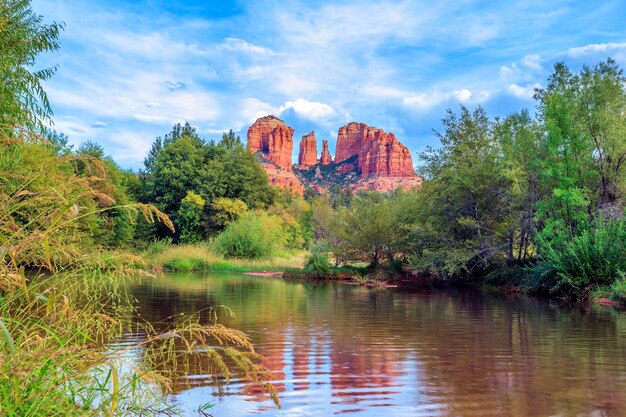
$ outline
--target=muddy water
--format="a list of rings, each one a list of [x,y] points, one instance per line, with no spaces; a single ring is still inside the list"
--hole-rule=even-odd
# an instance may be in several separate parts
[[[203,322],[212,320],[207,307],[228,306],[236,317],[221,313],[220,322],[246,332],[251,337],[258,352],[265,356],[264,365],[273,373],[283,406],[281,411],[252,384],[237,379],[226,385],[194,368],[180,378],[171,401],[182,406],[192,415],[199,405],[209,401],[215,404],[211,412],[214,416],[329,416],[337,414],[370,416],[626,416],[626,314],[602,307],[592,307],[588,310],[540,300],[515,299],[466,293],[384,290],[334,284],[316,285],[240,275],[166,274],[158,279],[145,281],[133,289],[141,316],[160,327],[182,313],[200,312]]]

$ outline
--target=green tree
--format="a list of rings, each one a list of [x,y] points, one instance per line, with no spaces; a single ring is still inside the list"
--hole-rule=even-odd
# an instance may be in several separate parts
[[[537,202],[545,196],[545,187],[541,188],[540,181],[542,160],[545,156],[543,152],[543,135],[541,126],[532,118],[526,109],[520,112],[512,114],[497,122],[494,129],[502,159],[501,167],[503,175],[510,185],[506,190],[506,195],[502,202],[509,205],[507,212],[510,214],[508,234],[507,257],[510,262],[525,263],[534,257],[533,241],[537,232],[534,218]]]
[[[212,219],[215,224],[222,230],[227,225],[237,220],[242,215],[248,211],[248,207],[246,203],[239,199],[235,199],[220,197],[215,200],[212,204],[212,210],[213,214]]]
[[[171,132],[163,138],[157,138],[145,162],[145,171],[141,173],[142,191],[142,201],[155,203],[160,209],[176,218],[181,202],[190,190],[206,201],[201,223],[203,235],[218,232],[224,228],[225,222],[219,222],[219,214],[215,211],[213,203],[221,198],[242,201],[249,209],[268,208],[274,200],[276,194],[269,184],[267,175],[253,155],[246,150],[238,137],[231,131],[223,136],[219,142],[205,142],[196,133],[195,129],[188,124],[184,126],[176,125]],[[164,234],[168,232],[164,228],[157,233]]]
[[[201,225],[202,214],[205,203],[204,199],[190,190],[182,201],[176,217],[180,235],[180,243],[195,243],[202,240]]]
[[[418,262],[427,269],[440,272],[445,275],[458,274],[474,274],[485,269],[490,259],[501,252],[509,237],[511,205],[508,200],[507,190],[512,186],[503,173],[501,149],[494,136],[494,126],[483,109],[479,106],[472,112],[462,105],[458,116],[449,109],[443,121],[445,132],[437,134],[443,146],[436,151],[428,150],[420,155],[425,164],[421,174],[427,179],[423,185],[422,208],[418,221],[419,240],[424,247]]]
[[[399,199],[376,192],[363,192],[352,199],[350,208],[336,211],[335,219],[330,222],[330,227],[339,227],[338,235],[341,240],[339,246],[343,251],[342,255],[352,260],[369,261],[372,266],[377,266],[384,260],[392,263],[403,247],[402,243],[404,238],[403,228],[405,224],[400,216],[399,205]]]
[[[32,130],[44,131],[46,123],[51,120],[52,111],[46,94],[42,86],[42,82],[51,78],[56,71],[56,67],[32,70],[38,56],[43,52],[55,51],[59,49],[58,37],[60,32],[63,28],[63,24],[54,22],[50,24],[44,24],[41,17],[34,12],[30,5],[30,0],[5,0],[0,5],[0,128],[16,125],[20,125]]]

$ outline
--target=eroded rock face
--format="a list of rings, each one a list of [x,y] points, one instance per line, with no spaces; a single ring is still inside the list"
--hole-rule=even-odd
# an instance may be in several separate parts
[[[322,152],[321,155],[319,162],[322,165],[328,165],[332,163],[332,158],[329,152],[328,144],[328,140],[323,140],[322,144],[323,146]]]
[[[339,128],[336,145],[335,158],[335,163],[340,163],[354,155],[358,155],[361,145],[363,141],[362,136],[367,134],[367,125],[363,123],[358,123],[352,122],[347,125]]]
[[[375,175],[386,177],[416,177],[413,166],[410,152],[404,145],[399,142],[393,133],[386,133],[381,129],[371,127],[364,123],[353,122],[339,128],[337,142],[335,162],[339,163],[356,155],[358,169],[362,179]]]
[[[305,188],[301,181],[295,176],[293,171],[288,171],[270,163],[261,161],[262,166],[268,175],[270,184],[273,186],[290,189],[293,194],[304,194]]]
[[[292,167],[293,134],[294,130],[277,117],[270,115],[257,120],[248,130],[248,147],[250,151],[257,154],[270,179],[271,185],[290,188],[293,192],[302,194],[306,186],[323,193],[335,185],[355,190],[370,189],[386,192],[400,187],[410,188],[420,185],[421,179],[414,172],[410,151],[392,134],[366,124],[353,122],[339,128],[334,163],[328,149],[328,142],[323,140],[321,158],[317,160],[315,132],[303,136],[299,148],[298,166]]]
[[[317,164],[317,157],[316,138],[314,132],[310,132],[309,134],[302,136],[299,152],[298,163],[301,167],[308,167]]]
[[[265,159],[288,171],[292,171],[293,133],[294,129],[288,126],[274,115],[270,115],[258,119],[248,130],[247,136],[248,142],[248,148],[252,153],[261,152]]]

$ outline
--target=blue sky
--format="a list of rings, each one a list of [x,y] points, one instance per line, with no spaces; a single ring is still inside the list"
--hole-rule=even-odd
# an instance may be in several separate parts
[[[55,129],[68,135],[74,145],[88,139],[96,140],[124,167],[138,169],[155,136],[167,134],[175,123],[190,121],[206,139],[219,138],[223,130],[234,129],[245,139],[247,128],[256,118],[273,112],[295,128],[295,154],[301,136],[315,129],[321,152],[321,139],[327,138],[333,155],[338,127],[350,121],[364,122],[395,133],[414,155],[428,145],[438,146],[432,129],[438,129],[446,108],[458,109],[459,103],[472,107],[480,103],[491,116],[505,115],[525,107],[533,109],[532,90],[544,83],[556,61],[564,61],[576,71],[584,63],[592,65],[611,56],[626,69],[626,1],[519,1],[493,2],[465,0],[442,2],[413,0],[401,1],[207,1],[33,0],[33,9],[47,20],[65,21],[61,51],[41,57],[39,66],[59,64],[59,71],[45,86],[54,110]]]

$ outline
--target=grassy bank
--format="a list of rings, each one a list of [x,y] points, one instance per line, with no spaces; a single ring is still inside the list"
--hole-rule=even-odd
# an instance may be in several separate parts
[[[206,373],[220,375],[227,380],[232,374],[247,375],[250,379],[264,380],[268,376],[258,364],[259,358],[246,334],[214,323],[201,323],[198,315],[181,317],[164,331],[157,333],[151,325],[135,319],[134,303],[127,290],[136,280],[155,279],[140,271],[108,273],[77,271],[29,277],[18,271],[16,275],[5,270],[0,276],[1,291],[0,308],[0,415],[12,416],[62,415],[67,416],[122,416],[181,415],[182,411],[166,401],[167,396],[198,357],[207,355],[209,359]],[[142,335],[135,345],[125,347],[142,351],[140,359],[124,354],[125,350],[111,349],[109,345],[115,336],[132,330]],[[272,387],[263,383],[262,387],[274,394]]]
[[[217,253],[205,245],[179,245],[165,247],[159,250],[144,253],[147,267],[152,270],[181,271],[207,271],[238,272],[283,271],[290,268],[300,268],[304,265],[306,254],[301,252],[288,253],[284,256],[264,259],[247,259],[227,258]]]

